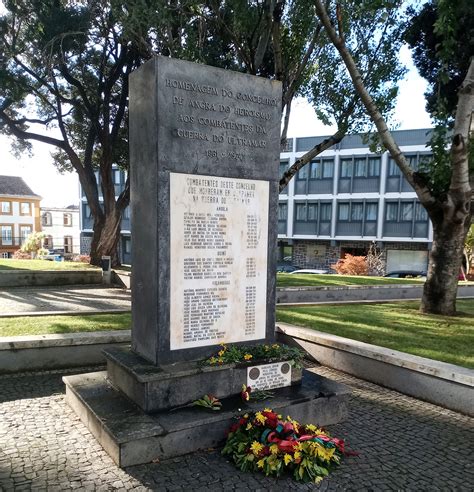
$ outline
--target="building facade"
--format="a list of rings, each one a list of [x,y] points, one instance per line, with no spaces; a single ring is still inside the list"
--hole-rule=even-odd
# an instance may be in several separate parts
[[[78,205],[71,205],[65,208],[51,207],[41,207],[41,220],[42,230],[45,235],[43,242],[43,247],[49,250],[63,250],[65,257],[75,255],[80,254],[80,232],[79,209]]]
[[[432,227],[425,210],[419,202],[415,193],[387,152],[381,154],[373,153],[359,135],[349,135],[335,147],[323,153],[299,171],[279,197],[279,239],[278,248],[280,261],[290,261],[295,265],[302,268],[328,269],[346,254],[365,255],[374,242],[382,255],[387,272],[398,270],[426,270],[432,241]],[[392,134],[414,170],[419,169],[423,162],[431,158],[430,150],[426,146],[430,133],[429,129],[396,131]],[[281,153],[280,174],[309,150],[326,137],[306,137],[290,139],[285,151]]]
[[[0,176],[0,257],[5,258],[9,258],[19,249],[25,240],[31,233],[41,231],[40,212],[40,205],[41,197],[33,192],[29,186],[25,183],[21,177],[11,176]]]
[[[90,208],[83,190],[80,187],[80,205],[79,209],[80,227],[80,250],[81,254],[89,254],[91,245],[93,229],[93,220]],[[119,250],[119,254],[122,264],[131,264],[131,242],[130,219],[130,207],[127,206],[123,214],[121,224],[120,240],[118,246]],[[126,173],[122,170],[114,166],[113,171],[113,176],[116,199],[125,188],[126,177]],[[100,179],[99,173],[95,172],[98,185],[99,195],[99,201],[103,201]]]

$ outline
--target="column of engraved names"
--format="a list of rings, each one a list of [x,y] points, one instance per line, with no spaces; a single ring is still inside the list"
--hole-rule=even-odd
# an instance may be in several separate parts
[[[233,263],[233,258],[226,255],[229,245],[226,241],[227,219],[225,215],[219,211],[202,213],[202,212],[184,212],[183,230],[184,234],[184,249],[192,251],[198,249],[212,251],[217,250],[218,257],[200,257],[193,254],[184,258],[183,272],[185,280],[210,280],[213,285],[196,288],[185,288],[183,293],[184,297],[183,306],[183,342],[190,342],[219,339],[224,334],[213,326],[225,313],[228,306],[228,291],[230,273],[229,269]]]
[[[256,285],[246,285],[245,312],[245,321],[246,319],[245,332],[246,335],[254,335],[256,328],[256,320],[255,316],[256,304]],[[247,242],[246,246],[249,251],[257,249],[258,244],[258,217],[254,214],[247,214]],[[248,257],[246,261],[246,277],[249,279],[256,278],[256,257]]]

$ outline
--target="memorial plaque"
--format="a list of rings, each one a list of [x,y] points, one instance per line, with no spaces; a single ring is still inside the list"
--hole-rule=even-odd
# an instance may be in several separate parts
[[[163,57],[156,57],[134,72],[130,79],[130,135],[133,275],[132,280],[132,350],[157,365],[178,361],[196,359],[211,353],[219,343],[270,342],[274,335],[275,282],[277,223],[281,84],[275,81]]]
[[[289,361],[284,362],[280,362],[249,367],[247,370],[247,385],[251,387],[252,390],[267,390],[290,386],[291,384],[291,365]]]

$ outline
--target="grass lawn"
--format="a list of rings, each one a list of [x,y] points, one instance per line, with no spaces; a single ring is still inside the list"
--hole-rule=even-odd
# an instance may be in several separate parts
[[[415,284],[424,283],[424,278],[403,279],[380,277],[358,276],[323,274],[297,274],[277,273],[277,287],[319,286],[323,287],[336,286],[365,285],[377,285],[400,284]]]
[[[409,353],[474,369],[474,299],[457,300],[458,316],[448,317],[436,315],[423,315],[418,312],[419,302],[409,302],[370,304],[330,305],[307,307],[277,308],[277,321],[302,326],[344,337]]]
[[[121,313],[119,314],[78,315],[68,316],[43,316],[0,318],[0,337],[27,335],[60,334],[64,333],[101,331],[131,329],[131,313]]]
[[[31,260],[0,259],[0,272],[3,270],[72,270],[83,270],[85,269],[98,268],[86,263],[67,261],[55,262],[57,261],[39,260],[40,259]]]

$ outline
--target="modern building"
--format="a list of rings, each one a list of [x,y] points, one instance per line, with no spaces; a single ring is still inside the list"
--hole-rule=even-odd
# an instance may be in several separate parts
[[[45,235],[43,243],[44,248],[51,250],[63,250],[65,257],[80,253],[80,232],[79,209],[78,205],[71,205],[65,208],[51,207],[41,207],[41,220],[42,230]]]
[[[41,197],[33,192],[21,177],[13,176],[0,176],[0,257],[5,258],[11,257],[21,246],[25,239],[33,232],[41,231],[40,212],[40,205]]]
[[[93,229],[93,219],[91,215],[91,211],[84,192],[81,187],[80,192],[80,248],[81,254],[89,254],[91,245]],[[123,264],[131,264],[131,242],[130,219],[130,208],[128,205],[123,214],[121,224],[121,237],[119,243],[119,255]],[[113,176],[116,199],[124,189],[126,179],[126,173],[122,170],[114,166],[113,171]],[[103,202],[99,172],[95,172],[98,185],[99,195],[99,200]]]
[[[387,272],[398,270],[426,270],[429,252],[432,242],[432,228],[426,212],[413,190],[387,152],[381,154],[373,153],[359,135],[349,135],[334,147],[326,151],[302,168],[279,196],[278,236],[279,259],[289,261],[301,268],[328,269],[346,254],[365,255],[373,241],[382,253]],[[430,129],[393,131],[393,136],[415,171],[424,160],[432,157],[426,144],[429,138]],[[306,137],[290,139],[281,157],[280,169],[281,174],[299,158],[326,137]]]

